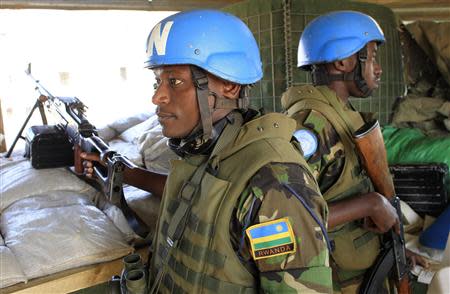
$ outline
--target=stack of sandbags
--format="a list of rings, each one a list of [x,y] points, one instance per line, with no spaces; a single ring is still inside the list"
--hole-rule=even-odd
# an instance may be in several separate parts
[[[146,113],[144,114],[138,114],[134,116],[119,119],[109,124],[105,127],[99,129],[99,136],[103,138],[109,144],[112,149],[125,156],[138,166],[143,166],[147,169],[153,172],[167,175],[170,167],[170,160],[178,157],[170,150],[167,144],[168,138],[164,137],[156,113]]]
[[[129,253],[134,249],[127,243],[128,236],[119,229],[122,225],[117,225],[99,208],[93,203],[100,204],[111,214],[119,208],[109,206],[105,201],[102,195],[89,185],[75,176],[69,171],[63,168],[37,170],[32,168],[30,162],[24,159],[8,160],[2,159],[0,166],[0,232],[2,237],[0,247],[0,257],[2,272],[0,276],[0,287],[4,287],[38,277],[77,267],[116,259]]]
[[[54,191],[29,197],[16,202],[5,209],[2,213],[0,219],[0,229],[5,240],[5,244],[14,254],[27,279],[35,278],[69,269],[116,259],[128,254],[133,250],[126,242],[123,235],[103,212],[94,206],[92,202],[85,196],[72,191]]]

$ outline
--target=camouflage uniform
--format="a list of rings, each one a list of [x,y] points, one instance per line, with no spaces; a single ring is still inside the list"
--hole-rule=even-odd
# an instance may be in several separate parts
[[[265,293],[289,293],[293,292],[324,293],[331,292],[331,278],[326,247],[319,227],[296,197],[282,186],[283,183],[289,185],[306,200],[309,206],[314,208],[314,212],[322,219],[326,219],[327,210],[326,204],[317,188],[316,182],[307,170],[298,165],[273,163],[265,166],[251,179],[248,186],[242,194],[236,208],[236,213],[231,225],[231,232],[233,247],[237,248],[242,261],[250,267],[255,267],[259,274],[261,290]],[[288,216],[293,227],[298,244],[298,252],[285,256],[277,256],[255,261],[252,258],[248,242],[244,238],[244,230],[252,225]]]
[[[318,136],[319,145],[318,146],[318,151],[309,158],[307,162],[318,182],[321,191],[327,191],[332,185],[336,183],[342,171],[345,160],[345,154],[344,147],[337,133],[332,126],[322,114],[316,110],[312,110],[303,110],[293,115],[292,118],[296,120],[298,129],[306,128],[314,131]]]
[[[218,162],[212,160],[194,194],[187,222],[181,223],[178,211],[184,209],[186,178],[191,178],[190,183],[194,182],[195,174],[205,161],[201,156],[190,156],[181,161],[173,161],[163,198],[156,237],[153,243],[155,247],[150,270],[150,285],[159,285],[159,291],[165,293],[229,293],[233,292],[246,293],[332,293],[331,272],[326,241],[322,230],[326,230],[327,207],[318,189],[317,184],[300,154],[289,142],[296,122],[280,114],[268,114],[246,122],[231,140],[232,144],[223,144],[220,137],[217,145],[227,146],[217,156]],[[292,250],[275,254],[278,247],[265,247],[257,257],[252,231],[272,223],[277,224],[277,229],[286,223],[290,226],[289,237],[293,245]],[[184,225],[183,233],[174,247],[170,228],[177,228]],[[268,244],[273,236],[265,235],[263,245]]]
[[[328,203],[345,198],[360,195],[374,190],[370,180],[361,181],[359,185],[341,187],[348,184],[348,180],[342,177],[346,160],[350,156],[356,156],[356,150],[350,145],[346,145],[336,129],[320,108],[306,107],[297,112],[292,111],[288,115],[297,121],[297,130],[307,130],[313,133],[318,141],[317,150],[306,160],[309,166],[317,180],[321,191]],[[335,293],[356,293],[366,270],[373,262],[379,251],[379,239],[377,235],[362,229],[360,221],[354,221],[335,228],[330,234],[330,238],[336,241],[336,247],[332,255],[337,254],[345,255],[348,251],[346,266],[340,267],[336,258],[330,259],[330,264],[333,270],[333,287]],[[309,85],[291,88],[284,95],[282,101],[284,109],[292,108],[296,101],[302,100],[301,96],[311,96],[305,99],[314,99],[313,95],[333,96],[340,104],[343,111],[339,113],[350,116],[354,123],[352,127],[354,131],[362,126],[365,120],[370,120],[371,114],[357,113],[350,102],[343,106],[334,93],[325,86],[315,87]],[[353,244],[347,244],[353,248],[338,248],[341,243],[337,243],[339,239],[350,239],[354,237]],[[356,159],[351,176],[358,174],[363,174],[362,168]],[[346,192],[338,193],[332,191],[336,186],[341,186],[340,190]],[[365,260],[360,265],[354,264],[360,260]],[[356,229],[359,235],[355,238]]]

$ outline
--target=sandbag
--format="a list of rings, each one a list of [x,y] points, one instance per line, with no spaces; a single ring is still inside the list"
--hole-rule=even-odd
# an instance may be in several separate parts
[[[155,113],[149,112],[141,113],[132,116],[128,116],[121,118],[117,119],[114,121],[106,125],[97,127],[99,128],[98,134],[99,136],[106,141],[109,141],[118,136],[125,131],[140,123],[146,120]]]
[[[168,146],[168,138],[164,137],[162,133],[162,129],[160,125],[158,125],[144,133],[139,140],[140,151],[144,158],[145,167],[149,170],[156,173],[164,174],[168,174],[170,169],[170,161],[174,159],[178,159],[178,157]]]
[[[138,166],[143,166],[150,171],[163,174],[168,174],[169,168],[169,161],[178,157],[169,148],[167,145],[168,138],[164,137],[159,123],[155,114],[153,114],[145,120],[129,128],[118,134],[108,142],[108,143],[112,149],[125,156]]]
[[[87,197],[72,191],[55,191],[44,194],[37,195],[16,201],[4,210],[0,217],[0,229],[4,238],[6,246],[12,251],[27,279],[34,278],[81,266],[108,261],[122,257],[132,252],[133,248],[125,242],[125,237],[116,227],[105,214],[93,205]]]
[[[0,278],[0,288],[7,287],[14,284],[22,282],[26,282],[27,280],[18,263],[17,259],[8,247],[0,245],[0,267],[1,271]]]
[[[21,159],[16,159],[12,161],[4,160],[0,163],[0,173],[1,191],[0,212],[16,201],[31,196],[41,194],[52,191],[64,190],[77,192],[80,194],[88,195],[91,199],[98,197],[98,192],[91,186],[77,177],[65,168],[42,169],[38,170],[34,169],[26,158]]]

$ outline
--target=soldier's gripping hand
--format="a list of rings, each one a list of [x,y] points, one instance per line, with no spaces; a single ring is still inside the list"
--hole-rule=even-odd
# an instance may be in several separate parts
[[[364,227],[368,230],[379,233],[384,233],[393,228],[398,235],[400,232],[400,223],[398,215],[396,210],[386,198],[380,194],[376,192],[372,192],[363,196],[369,203],[371,208],[368,216],[364,218]]]
[[[97,162],[102,163],[100,159],[100,158],[99,154],[95,153],[91,153],[83,152],[79,156],[83,159],[84,175],[89,178],[95,178],[94,166],[94,162]]]
[[[364,194],[349,198],[333,202],[328,204],[330,211],[328,221],[328,228],[332,229],[345,223],[361,219],[364,219],[364,227],[368,230],[378,233],[385,233],[392,227],[398,234],[400,231],[400,224],[396,209],[391,204],[384,196],[376,192],[369,192],[371,193]]]

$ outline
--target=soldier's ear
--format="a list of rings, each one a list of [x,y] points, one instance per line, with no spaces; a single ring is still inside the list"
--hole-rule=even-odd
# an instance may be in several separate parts
[[[241,90],[241,85],[233,83],[226,81],[224,81],[223,90],[223,96],[230,99],[235,99],[239,98],[240,88]]]
[[[356,65],[356,55],[353,55],[349,57],[341,60],[335,61],[332,64],[335,70],[336,70],[340,72],[352,72]]]

